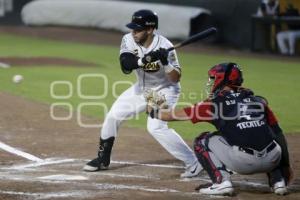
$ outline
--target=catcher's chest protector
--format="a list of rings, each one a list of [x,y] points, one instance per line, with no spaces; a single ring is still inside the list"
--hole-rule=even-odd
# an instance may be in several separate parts
[[[242,146],[243,147],[248,147],[259,150],[263,148],[273,140],[272,137],[269,126],[267,123],[264,104],[262,103],[254,96],[249,91],[235,92],[230,91],[223,93],[214,99],[215,107],[214,113],[216,115],[213,121],[213,123],[226,139],[230,145]]]

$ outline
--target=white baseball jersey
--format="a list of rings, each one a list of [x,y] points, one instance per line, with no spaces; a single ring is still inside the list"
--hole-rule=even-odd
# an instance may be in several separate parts
[[[160,61],[157,61],[153,64],[158,64],[161,68],[156,72],[146,72],[140,68],[136,69],[135,71],[140,89],[143,90],[150,88],[155,90],[159,90],[162,88],[167,87],[171,85],[175,87],[180,88],[180,84],[169,81],[166,74],[164,67]],[[166,38],[160,35],[155,34],[152,42],[150,46],[146,48],[136,43],[131,33],[129,33],[123,36],[120,50],[120,54],[127,52],[135,55],[141,58],[146,54],[152,51],[158,50],[159,48],[163,48],[167,49],[173,46],[171,42]],[[177,68],[180,68],[175,49],[169,53],[168,60],[170,65]]]

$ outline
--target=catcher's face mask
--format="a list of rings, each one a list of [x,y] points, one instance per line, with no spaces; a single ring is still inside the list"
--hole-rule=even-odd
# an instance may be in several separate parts
[[[211,98],[215,98],[213,97],[225,86],[239,86],[242,84],[243,80],[242,76],[242,72],[237,64],[233,63],[220,63],[222,64],[218,64],[211,68],[208,72],[209,80],[207,84],[207,92],[209,96],[207,97]]]

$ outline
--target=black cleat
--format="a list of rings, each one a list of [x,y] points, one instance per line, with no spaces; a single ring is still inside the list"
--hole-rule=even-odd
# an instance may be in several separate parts
[[[106,170],[108,169],[108,166],[104,166],[102,162],[101,162],[99,158],[96,158],[92,160],[87,163],[83,168],[84,171],[93,172],[95,171]]]
[[[100,138],[100,141],[98,153],[98,157],[88,162],[83,168],[84,171],[92,172],[102,170],[107,170],[109,166],[110,162],[111,151],[113,146],[114,140],[116,138],[112,137],[105,140],[104,140]]]

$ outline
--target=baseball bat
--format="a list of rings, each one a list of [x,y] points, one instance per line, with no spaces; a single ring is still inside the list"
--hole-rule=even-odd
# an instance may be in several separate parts
[[[173,50],[187,45],[195,42],[206,38],[216,33],[217,31],[218,30],[214,27],[210,27],[212,28],[209,28],[201,32],[196,34],[181,42],[177,44],[172,47],[167,49],[168,51],[172,51]]]

